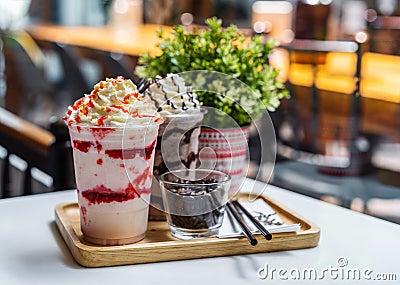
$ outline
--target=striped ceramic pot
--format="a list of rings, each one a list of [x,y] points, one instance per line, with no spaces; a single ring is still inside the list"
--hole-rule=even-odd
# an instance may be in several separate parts
[[[247,166],[248,152],[248,130],[247,126],[242,128],[234,128],[218,129],[202,128],[201,131],[199,141],[199,159],[201,163],[201,168],[205,168],[218,170],[228,174],[231,176],[231,187],[229,192],[232,196],[239,190],[244,178]]]

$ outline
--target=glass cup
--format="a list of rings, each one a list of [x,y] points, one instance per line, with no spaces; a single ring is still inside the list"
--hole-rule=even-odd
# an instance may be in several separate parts
[[[164,207],[169,227],[173,236],[180,239],[188,239],[212,236],[217,234],[222,224],[226,204],[228,200],[228,192],[230,187],[231,179],[229,175],[219,171],[203,169],[183,169],[164,173],[159,178],[162,194]]]
[[[96,244],[107,245],[121,245],[136,242],[144,238],[147,227],[147,220],[153,173],[154,154],[159,124],[155,124],[119,127],[101,127],[82,125],[71,125],[69,128],[73,150],[74,164],[83,239]]]

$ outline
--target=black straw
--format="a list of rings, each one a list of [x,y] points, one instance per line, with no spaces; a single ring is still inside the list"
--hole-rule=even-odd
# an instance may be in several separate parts
[[[140,78],[135,84],[138,86],[136,87],[139,87],[144,83],[145,79],[144,78]]]
[[[254,218],[254,216],[249,213],[237,200],[232,202],[235,207],[240,209],[251,221],[259,230],[262,235],[267,239],[265,240],[270,240],[272,239],[272,235],[271,234],[258,220]]]
[[[144,85],[141,85],[138,89],[139,93],[143,93],[150,85],[150,81],[146,80],[143,84]]]
[[[230,212],[239,224],[241,228],[243,233],[249,241],[252,246],[256,246],[258,242],[257,240],[246,225],[245,224],[239,214],[231,203],[232,202],[228,202],[227,205]]]
[[[139,93],[143,93],[151,84],[151,82],[150,81],[143,78],[141,78],[135,82],[135,84],[137,87],[137,89]]]

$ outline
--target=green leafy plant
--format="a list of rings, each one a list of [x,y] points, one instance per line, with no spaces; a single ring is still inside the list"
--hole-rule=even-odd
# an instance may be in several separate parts
[[[228,114],[241,126],[249,125],[252,119],[259,117],[266,110],[273,111],[280,105],[280,99],[288,96],[283,83],[277,80],[279,70],[268,65],[268,58],[272,51],[277,45],[277,41],[269,40],[265,43],[260,35],[249,39],[234,25],[223,29],[222,21],[216,18],[211,18],[205,21],[208,27],[204,29],[187,31],[183,26],[175,26],[171,35],[166,37],[161,29],[159,33],[161,54],[156,56],[145,53],[139,59],[139,65],[136,69],[136,74],[141,77],[148,78],[153,78],[157,75],[164,76],[170,73],[179,73],[187,71],[200,70],[214,71],[223,73],[246,84],[252,92],[247,92],[241,84],[224,84],[224,82],[215,82],[215,78],[197,78],[196,81],[201,81],[213,88],[208,90],[215,90],[217,85],[218,92],[196,91],[200,100],[205,106],[214,107]]]

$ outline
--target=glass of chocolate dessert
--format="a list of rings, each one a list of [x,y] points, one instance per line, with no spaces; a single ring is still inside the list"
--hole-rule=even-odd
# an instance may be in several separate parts
[[[226,204],[228,200],[228,193],[231,181],[230,176],[222,172],[213,170],[201,169],[182,169],[164,173],[159,178],[161,188],[164,207],[169,227],[173,236],[180,239],[188,239],[212,236],[218,234],[218,231],[222,224]]]

